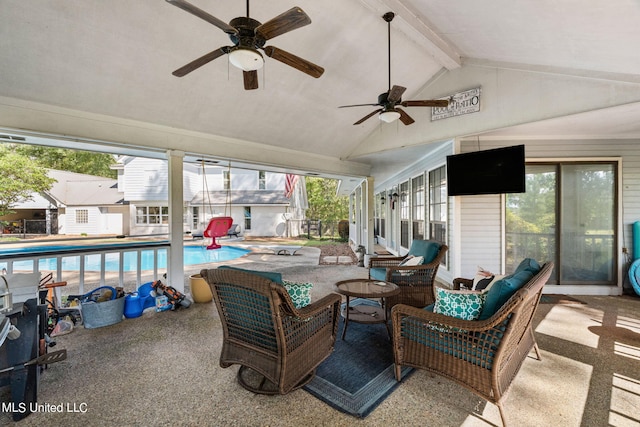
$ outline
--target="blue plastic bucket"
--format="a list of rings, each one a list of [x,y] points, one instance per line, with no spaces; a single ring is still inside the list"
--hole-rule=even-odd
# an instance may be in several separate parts
[[[128,294],[125,298],[124,315],[127,318],[135,318],[141,316],[143,311],[143,299],[140,298],[136,292],[132,294]]]

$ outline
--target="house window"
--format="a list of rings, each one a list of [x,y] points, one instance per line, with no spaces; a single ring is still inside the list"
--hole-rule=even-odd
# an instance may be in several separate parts
[[[411,203],[412,205],[412,239],[423,240],[425,236],[424,232],[425,206],[425,198],[424,175],[420,175],[420,176],[413,178],[411,187],[412,193]]]
[[[262,190],[266,189],[266,172],[264,171],[259,171],[258,186],[259,189]]]
[[[244,206],[244,227],[245,231],[247,230],[251,230],[251,207]]]
[[[379,213],[380,217],[379,232],[380,237],[385,238],[386,234],[385,226],[386,210],[386,204],[385,206],[386,198],[386,192],[382,192],[379,197],[380,209]]]
[[[198,206],[194,206],[193,208],[192,215],[192,228],[197,230],[199,226],[199,208]]]
[[[429,238],[446,244],[447,239],[447,201],[446,172],[444,166],[429,172]]]
[[[230,172],[228,171],[223,171],[223,186],[224,190],[229,190],[231,186],[230,179]]]
[[[409,182],[407,181],[400,184],[399,192],[400,212],[400,245],[404,248],[408,248],[409,246]]]
[[[77,209],[75,212],[75,219],[77,224],[86,224],[89,222],[88,217],[88,210],[86,209]]]
[[[136,209],[136,224],[141,225],[148,225],[167,224],[169,223],[168,210],[168,206],[137,206]]]

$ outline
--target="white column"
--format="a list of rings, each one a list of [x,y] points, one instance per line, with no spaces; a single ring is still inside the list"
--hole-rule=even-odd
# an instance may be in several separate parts
[[[169,179],[169,233],[170,247],[168,251],[167,268],[167,284],[174,287],[177,291],[184,292],[185,287],[184,280],[184,258],[183,201],[183,166],[184,152],[173,150],[167,150]]]

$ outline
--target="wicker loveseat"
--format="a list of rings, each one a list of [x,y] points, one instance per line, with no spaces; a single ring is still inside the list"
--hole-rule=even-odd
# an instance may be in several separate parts
[[[385,301],[389,308],[397,304],[405,304],[417,307],[424,307],[434,302],[433,287],[437,272],[448,247],[442,243],[432,240],[414,240],[407,255],[403,257],[382,256],[378,257],[371,257],[369,265],[369,278],[391,282],[399,286],[401,290],[400,294],[387,298]],[[415,265],[400,265],[411,257],[422,257],[422,263]]]
[[[315,302],[297,309],[283,284],[277,283],[279,274],[248,271],[228,268],[202,269],[201,276],[209,283],[223,328],[223,342],[219,365],[225,368],[235,364],[240,365],[237,377],[240,384],[252,392],[264,394],[285,394],[302,386],[313,378],[317,366],[332,353],[336,337],[341,296],[332,293]]]
[[[548,263],[522,285],[510,296],[498,288],[494,296],[509,298],[492,313],[487,313],[478,320],[464,320],[405,305],[397,305],[392,309],[393,341],[396,376],[399,382],[402,365],[428,370],[457,382],[488,401],[498,406],[503,424],[507,425],[502,400],[510,385],[531,349],[535,347],[537,359],[540,359],[531,324],[543,288],[553,269],[553,263]],[[487,293],[486,308],[489,303],[489,292],[495,291],[493,286]],[[508,281],[515,274],[504,278]]]

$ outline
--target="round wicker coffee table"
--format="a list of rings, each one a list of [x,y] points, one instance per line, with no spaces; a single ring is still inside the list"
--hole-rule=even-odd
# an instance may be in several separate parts
[[[368,279],[350,279],[348,280],[340,281],[335,284],[337,292],[346,296],[346,301],[345,308],[341,310],[341,314],[345,320],[341,339],[342,338],[344,341],[349,321],[360,323],[384,323],[390,336],[389,327],[387,321],[387,311],[383,304],[380,306],[365,304],[350,306],[350,298],[377,299],[385,300],[383,299],[400,293],[400,288],[396,285],[390,282]]]

